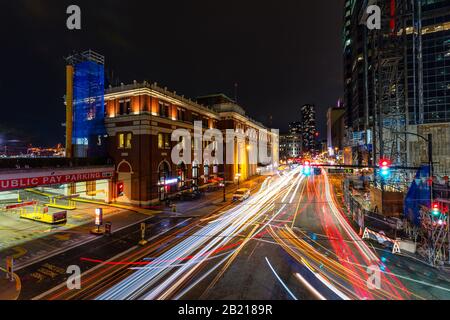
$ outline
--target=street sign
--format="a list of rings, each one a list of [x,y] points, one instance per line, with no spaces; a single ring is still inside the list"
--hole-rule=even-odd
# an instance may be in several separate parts
[[[112,224],[111,222],[107,222],[106,224],[105,222],[105,234],[107,235],[111,235],[112,229]]]

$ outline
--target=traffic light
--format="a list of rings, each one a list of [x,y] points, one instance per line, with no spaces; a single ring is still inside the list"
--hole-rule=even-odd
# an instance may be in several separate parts
[[[305,160],[307,161],[304,161],[303,174],[307,176],[310,176],[311,174],[311,164],[309,160]]]
[[[380,169],[380,173],[383,178],[387,178],[390,174],[391,161],[388,159],[381,159],[379,165]]]
[[[117,193],[118,197],[120,197],[124,195],[124,184],[123,182],[119,182],[118,184],[117,182]]]
[[[439,204],[436,202],[432,204],[432,208],[431,212],[433,216],[440,216],[441,213]]]

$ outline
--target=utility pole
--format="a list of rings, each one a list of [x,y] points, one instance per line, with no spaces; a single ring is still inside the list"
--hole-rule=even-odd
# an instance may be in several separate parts
[[[225,166],[224,164],[223,180],[223,202],[224,202],[228,201],[226,199],[226,175]]]
[[[432,134],[430,133],[429,132],[427,141],[428,143],[428,158],[429,162],[430,178],[430,188],[431,206],[432,204],[434,199],[433,196],[433,178],[434,174],[433,155],[433,149],[432,151],[433,145]]]

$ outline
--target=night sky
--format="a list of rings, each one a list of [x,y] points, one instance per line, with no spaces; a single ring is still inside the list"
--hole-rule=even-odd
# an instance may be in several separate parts
[[[107,74],[114,73],[115,81],[129,83],[134,80],[154,82],[192,98],[206,94],[222,92],[234,98],[234,83],[239,83],[238,101],[252,118],[268,124],[269,115],[273,116],[273,127],[286,130],[289,122],[299,120],[300,105],[313,102],[317,106],[319,129],[325,139],[325,109],[335,105],[343,90],[341,35],[343,0],[227,0],[222,1],[200,0],[168,1],[139,0],[71,1],[53,0],[15,0],[2,2],[0,26],[2,66],[0,79],[1,105],[0,133],[24,135],[37,145],[53,145],[64,141],[64,129],[61,125],[65,120],[63,97],[65,93],[65,64],[63,58],[72,52],[92,49],[106,56]],[[66,7],[71,4],[78,4],[82,10],[82,31],[70,31],[66,29]]]

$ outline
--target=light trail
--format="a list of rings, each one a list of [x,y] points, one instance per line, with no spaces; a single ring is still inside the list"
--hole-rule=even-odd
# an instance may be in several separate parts
[[[215,252],[226,245],[231,239],[237,236],[250,225],[255,224],[266,214],[268,209],[273,206],[274,202],[281,193],[286,192],[288,196],[296,183],[292,183],[294,179],[298,183],[300,177],[294,178],[300,172],[296,170],[291,172],[282,178],[275,181],[270,180],[266,187],[262,189],[247,201],[224,213],[220,219],[205,225],[188,237],[153,260],[152,265],[153,269],[143,269],[137,271],[96,298],[100,300],[118,300],[141,299],[149,300],[170,298],[183,284],[187,282],[205,261]],[[186,257],[190,258],[175,271],[170,266],[176,264]],[[285,191],[288,186],[288,192]]]
[[[319,300],[328,300],[320,294],[311,284],[298,273],[295,274],[295,275],[306,288]]]
[[[277,279],[283,287],[294,300],[299,300],[296,297],[289,289],[276,272],[273,267],[270,263],[267,257],[265,259],[269,267]]]

